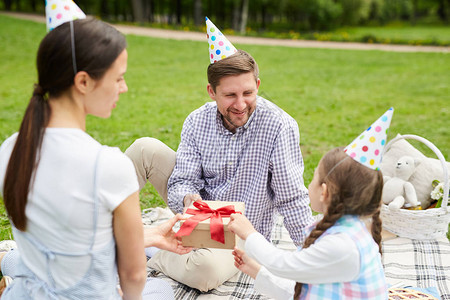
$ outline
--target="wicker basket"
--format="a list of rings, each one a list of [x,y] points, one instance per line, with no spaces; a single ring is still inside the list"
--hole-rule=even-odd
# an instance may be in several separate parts
[[[448,225],[450,221],[450,208],[448,207],[449,181],[449,176],[447,166],[444,157],[438,148],[429,141],[419,136],[413,135],[399,135],[386,145],[384,152],[388,150],[393,143],[400,139],[415,139],[427,145],[437,156],[442,164],[444,177],[444,193],[441,208],[431,208],[423,210],[410,210],[406,209],[390,210],[387,205],[382,204],[381,211],[382,224],[385,229],[401,237],[413,239],[433,239],[445,237],[448,230]]]

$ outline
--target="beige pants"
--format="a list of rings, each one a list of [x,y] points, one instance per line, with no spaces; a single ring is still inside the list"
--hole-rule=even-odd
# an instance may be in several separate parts
[[[215,288],[236,274],[238,270],[234,265],[234,260],[231,250],[215,249],[198,249],[184,255],[180,255],[164,250],[159,251],[148,261],[147,266],[162,272],[173,279],[198,290],[205,291]],[[176,152],[160,141],[156,139],[147,137],[136,140],[124,153],[132,160],[135,167],[140,189],[148,182],[150,182],[167,204],[167,184],[176,162]]]
[[[132,160],[135,167],[140,189],[142,189],[147,182],[150,182],[155,188],[159,194],[167,204],[167,184],[176,162],[176,152],[162,142],[154,138],[145,137],[136,140],[124,153]]]

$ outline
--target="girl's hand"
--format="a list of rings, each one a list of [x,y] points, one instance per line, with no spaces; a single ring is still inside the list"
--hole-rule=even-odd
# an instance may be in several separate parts
[[[241,271],[246,274],[255,279],[261,267],[261,265],[257,262],[245,254],[245,252],[235,247],[233,252],[232,253],[234,256],[235,261],[234,265]]]
[[[177,214],[172,218],[164,223],[156,227],[148,228],[144,228],[144,246],[149,247],[153,246],[161,249],[170,251],[179,254],[185,254],[191,251],[193,248],[182,246],[181,238],[175,237],[175,233],[172,229],[176,222],[182,219],[186,219],[180,214]]]
[[[256,231],[253,226],[247,218],[241,214],[231,214],[230,219],[230,221],[228,225],[228,229],[232,232],[239,236],[242,240],[246,240],[248,236],[252,233],[256,232]]]

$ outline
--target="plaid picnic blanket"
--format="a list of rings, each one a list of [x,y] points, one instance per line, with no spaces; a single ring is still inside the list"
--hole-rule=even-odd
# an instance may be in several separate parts
[[[450,243],[445,237],[437,240],[412,240],[405,238],[396,238],[383,242],[383,254],[382,259],[385,270],[385,275],[389,284],[401,286],[409,286],[423,288],[435,287],[443,300],[450,300]]]
[[[388,284],[400,287],[436,288],[437,292],[441,295],[442,300],[450,300],[450,242],[444,238],[437,240],[413,240],[402,238],[394,238],[383,242],[383,263]],[[201,300],[218,299],[270,299],[256,292],[253,287],[254,282],[252,278],[240,272],[218,287],[205,293],[187,286],[171,279],[160,272],[149,268],[148,276],[160,278],[169,282],[173,288],[176,299],[197,299]],[[279,248],[287,250],[297,250],[282,222],[282,217],[278,215],[272,234],[273,243]],[[166,208],[154,208],[143,211],[142,216],[144,226],[154,226],[172,217],[172,212]]]

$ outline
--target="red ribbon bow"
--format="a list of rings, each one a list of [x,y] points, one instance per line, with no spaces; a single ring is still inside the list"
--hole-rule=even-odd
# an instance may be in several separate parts
[[[208,204],[200,200],[197,201],[192,204],[199,210],[189,209],[185,213],[194,215],[188,219],[184,222],[175,236],[186,236],[190,235],[199,222],[203,221],[211,217],[210,226],[211,239],[219,242],[223,244],[225,243],[224,231],[222,217],[230,217],[231,214],[236,213],[242,213],[235,210],[234,205],[230,205],[219,208],[215,210],[209,207]]]

